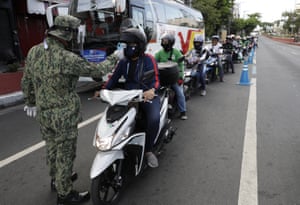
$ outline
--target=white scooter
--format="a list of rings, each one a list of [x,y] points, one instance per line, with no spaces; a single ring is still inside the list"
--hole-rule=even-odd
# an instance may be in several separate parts
[[[126,182],[132,177],[139,175],[147,165],[144,154],[146,136],[143,127],[145,123],[141,112],[139,112],[139,104],[142,100],[143,90],[104,90],[100,91],[100,98],[109,104],[105,110],[101,119],[99,120],[95,134],[93,144],[98,150],[90,171],[90,176],[92,180],[91,191],[92,200],[94,205],[109,205],[117,203],[117,202]],[[170,142],[176,130],[171,126],[171,121],[168,117],[168,88],[164,87],[157,92],[161,100],[159,132],[155,140],[155,144],[154,151],[156,155],[159,155],[165,143]]]

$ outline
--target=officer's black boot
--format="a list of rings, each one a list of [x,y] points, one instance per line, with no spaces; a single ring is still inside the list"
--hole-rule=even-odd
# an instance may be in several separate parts
[[[64,196],[58,195],[57,198],[57,205],[75,205],[86,202],[90,199],[90,195],[88,191],[79,193],[79,192],[72,190],[68,195]]]
[[[55,179],[53,178],[52,177],[50,185],[51,189],[51,191],[56,191],[55,183]],[[78,176],[76,172],[73,172],[71,176],[71,180],[74,181],[76,181],[78,177]]]

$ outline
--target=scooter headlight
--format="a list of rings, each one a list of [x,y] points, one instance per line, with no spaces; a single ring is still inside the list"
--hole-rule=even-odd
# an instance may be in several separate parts
[[[121,134],[119,134],[115,133],[109,136],[104,137],[99,135],[97,131],[96,130],[95,143],[94,145],[101,151],[107,151],[112,149],[112,148],[120,143],[129,136],[130,130],[130,128],[127,128],[129,129],[125,132]]]
[[[102,151],[107,151],[111,149],[114,136],[104,137],[100,137],[96,132],[95,143],[95,144],[98,149]]]

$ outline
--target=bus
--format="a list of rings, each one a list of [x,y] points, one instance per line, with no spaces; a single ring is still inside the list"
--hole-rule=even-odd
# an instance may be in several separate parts
[[[101,62],[116,49],[119,41],[122,22],[129,18],[134,20],[140,26],[144,29],[149,43],[147,44],[146,53],[154,54],[161,49],[160,38],[164,33],[173,33],[176,39],[174,47],[182,51],[183,54],[193,47],[193,39],[195,35],[202,35],[205,40],[205,29],[203,17],[201,12],[185,5],[182,1],[176,0],[73,0],[71,1],[52,5],[47,8],[46,14],[49,27],[52,27],[55,16],[67,14],[78,17],[82,20],[83,24],[80,29],[80,43],[78,49],[74,51],[79,53],[88,60],[94,62]]]

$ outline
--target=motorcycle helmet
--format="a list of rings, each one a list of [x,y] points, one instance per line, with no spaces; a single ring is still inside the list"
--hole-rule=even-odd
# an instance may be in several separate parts
[[[202,48],[204,40],[202,36],[203,35],[198,35],[194,37],[193,44],[195,49],[198,50],[202,50]]]
[[[166,33],[162,35],[161,40],[161,45],[164,49],[164,50],[168,52],[169,51],[171,51],[172,47],[173,47],[175,42],[175,38],[174,35],[167,33]]]
[[[121,32],[120,38],[120,42],[122,42],[126,44],[126,46],[124,49],[124,53],[125,57],[129,58],[133,58],[137,57],[141,55],[145,52],[147,43],[146,37],[144,32],[141,30],[137,28],[129,28]]]
[[[212,40],[215,39],[218,41],[219,41],[219,36],[217,35],[213,35],[212,38]]]

